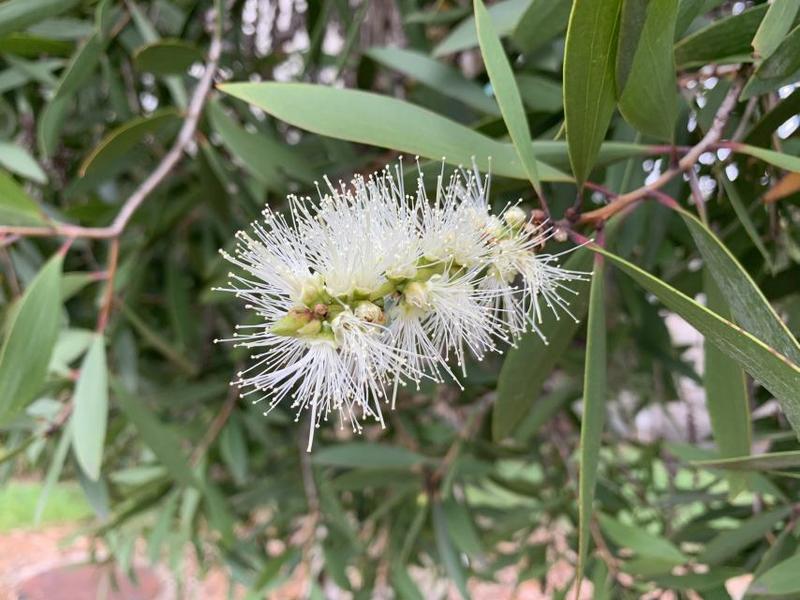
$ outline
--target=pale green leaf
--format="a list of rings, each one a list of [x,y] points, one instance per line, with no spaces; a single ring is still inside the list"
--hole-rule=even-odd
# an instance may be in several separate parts
[[[0,37],[23,29],[50,17],[56,16],[71,9],[77,4],[79,0],[9,0],[0,4]]]
[[[442,94],[458,101],[478,111],[491,115],[500,116],[500,110],[495,102],[478,83],[466,79],[459,70],[435,60],[420,52],[394,47],[382,47],[376,46],[365,51],[365,55],[385,66],[416,80]]]
[[[453,29],[434,49],[432,53],[433,57],[439,57],[478,46],[478,39],[474,16],[470,16]],[[533,0],[502,0],[489,7],[488,11],[496,30],[500,36],[508,35],[516,28],[522,16]]]
[[[749,592],[756,594],[761,594],[769,596],[783,596],[800,594],[800,577],[797,576],[800,571],[800,553],[799,553],[781,562],[756,579],[751,585]]]
[[[6,326],[7,335],[0,351],[0,424],[6,424],[34,399],[44,383],[51,355],[57,339],[61,317],[60,281],[63,257],[60,253],[55,255],[44,265],[26,290],[15,311],[11,323]]]
[[[0,142],[0,164],[8,170],[36,183],[45,184],[48,180],[47,176],[41,167],[34,159],[27,150],[18,145],[8,142]]]
[[[219,86],[219,90],[248,102],[293,125],[326,136],[398,150],[413,156],[417,155],[457,165],[469,165],[474,160],[479,169],[499,175],[525,179],[527,174],[511,145],[504,144],[430,111],[397,99],[367,92],[300,83],[234,83]],[[571,181],[569,176],[543,163],[537,165],[542,181]]]
[[[0,225],[36,225],[42,223],[42,215],[34,200],[30,198],[11,176],[0,170]]]
[[[88,478],[96,482],[100,475],[108,414],[108,377],[106,363],[104,335],[96,333],[82,362],[73,397],[72,429],[73,437],[72,447],[78,462]]]
[[[761,22],[752,42],[753,48],[757,57],[764,59],[770,56],[778,47],[783,42],[784,38],[791,28],[800,7],[800,0],[773,0],[770,4],[765,16]]]

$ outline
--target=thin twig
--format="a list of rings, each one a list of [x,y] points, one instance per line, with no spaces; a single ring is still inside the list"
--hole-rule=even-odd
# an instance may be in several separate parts
[[[200,442],[195,448],[192,453],[190,461],[193,466],[197,464],[200,459],[214,442],[227,422],[234,408],[239,397],[239,387],[231,384],[228,394],[222,407],[210,425],[205,435]]]
[[[614,201],[605,206],[583,214],[578,219],[576,223],[594,225],[605,221],[628,206],[648,196],[662,187],[676,176],[689,170],[697,163],[701,155],[713,148],[720,139],[730,116],[737,103],[743,83],[737,79],[732,86],[716,113],[712,126],[698,144],[692,147],[678,162],[677,166],[669,168],[651,183],[624,194],[617,196]]]
[[[114,238],[110,243],[109,248],[108,264],[106,272],[106,288],[97,323],[97,331],[101,333],[105,331],[113,302],[115,277],[117,269],[119,250],[119,242],[118,238]]]
[[[187,108],[183,124],[173,145],[155,169],[128,198],[111,225],[104,227],[84,227],[70,224],[55,222],[45,227],[30,227],[0,226],[0,236],[12,234],[30,237],[42,237],[59,236],[72,238],[108,239],[118,237],[124,230],[137,209],[160,184],[180,161],[185,150],[194,137],[205,102],[213,82],[222,48],[221,27],[215,27],[209,48],[207,61],[204,73],[197,85]],[[217,10],[216,20],[220,21],[224,16]]]

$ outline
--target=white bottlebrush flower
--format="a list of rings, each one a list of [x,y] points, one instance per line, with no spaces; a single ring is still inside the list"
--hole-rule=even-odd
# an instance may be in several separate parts
[[[529,327],[537,333],[544,305],[557,313],[569,311],[562,294],[570,289],[566,284],[584,276],[558,267],[558,256],[538,253],[549,234],[529,224],[526,213],[516,206],[507,207],[499,216],[492,215],[488,199],[488,183],[475,170],[438,178],[435,198],[429,200],[420,174],[415,197],[406,197],[400,167],[367,177],[356,177],[349,186],[328,184],[318,199],[290,197],[289,219],[265,210],[263,223],[254,223],[252,234],[239,233],[235,254],[222,254],[246,273],[232,275],[227,290],[242,298],[261,322],[237,328],[236,342],[253,350],[252,363],[235,381],[254,402],[267,401],[267,412],[283,402],[296,411],[296,417],[309,410],[312,423],[308,442],[310,450],[315,429],[334,412],[340,424],[360,432],[364,418],[383,424],[382,403],[395,403],[398,386],[426,378],[458,381],[450,366],[454,362],[465,377],[467,354],[480,359]]]

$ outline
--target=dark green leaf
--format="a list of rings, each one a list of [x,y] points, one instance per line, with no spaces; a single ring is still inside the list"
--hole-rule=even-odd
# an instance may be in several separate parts
[[[713,63],[739,62],[748,58],[751,53],[751,42],[767,10],[767,5],[763,4],[748,9],[738,14],[711,22],[708,26],[693,33],[679,41],[675,46],[675,60],[678,68],[681,69]]]
[[[158,75],[171,75],[184,73],[192,64],[203,61],[203,52],[193,44],[179,39],[162,39],[139,48],[134,55],[134,61],[138,69]]]
[[[712,565],[717,565],[736,555],[745,548],[756,542],[774,528],[777,522],[785,518],[791,511],[791,507],[786,506],[756,515],[740,523],[734,528],[721,532],[708,543],[699,558],[700,562]]]
[[[706,401],[715,443],[721,457],[731,457],[745,455],[750,452],[752,437],[747,383],[745,373],[738,364],[710,343],[705,343],[704,382],[706,393]],[[724,318],[730,319],[730,310],[725,299],[714,279],[707,269],[704,275],[705,289],[708,308]],[[744,478],[731,476],[730,481],[732,493],[737,493],[747,484]]]
[[[615,84],[614,71],[618,22],[621,0],[576,0],[573,4],[567,32],[564,60],[564,102],[566,134],[573,173],[581,184],[588,178],[607,130],[615,105]]]
[[[749,373],[760,382],[778,398],[796,433],[800,430],[800,399],[796,392],[800,387],[800,367],[754,336],[701,305],[678,290],[616,255],[592,245],[591,249],[607,256],[614,265],[634,279],[637,283],[652,293],[669,308],[681,316],[726,354],[738,362]]]
[[[312,459],[315,464],[342,467],[360,467],[406,469],[425,463],[428,459],[423,456],[401,447],[362,442],[350,442],[316,450],[313,454]]]
[[[607,372],[605,303],[604,282],[604,258],[595,255],[588,311],[587,338],[584,377],[583,410],[581,417],[581,427],[579,453],[579,485],[578,498],[579,520],[579,543],[576,579],[581,580],[583,576],[589,545],[590,528],[602,435],[605,419],[607,392]]]
[[[541,195],[541,188],[536,160],[532,148],[528,124],[521,98],[514,79],[514,75],[494,26],[482,0],[474,0],[475,18],[481,52],[488,75],[507,128],[528,177],[536,191]]]
[[[756,579],[751,585],[750,593],[769,595],[768,596],[778,595],[782,596],[800,593],[800,577],[797,576],[800,571],[800,552],[788,559],[783,561]]]
[[[515,46],[524,52],[529,53],[539,48],[561,33],[565,31],[569,17],[571,3],[563,0],[533,0],[518,21],[511,36]],[[489,8],[490,13],[495,5]]]
[[[794,83],[797,79],[800,68],[800,25],[798,25],[786,36],[776,50],[757,67],[752,77],[743,91],[741,98],[745,99],[774,90],[786,84]]]
[[[442,506],[439,502],[434,502],[432,509],[432,514],[436,543],[440,558],[445,567],[447,573],[451,582],[453,582],[460,593],[462,598],[465,599],[471,598],[467,588],[467,577],[462,565],[459,557],[453,545],[447,525],[447,521]]]
[[[65,12],[78,4],[78,0],[9,0],[0,5],[0,37],[28,27],[43,20]]]
[[[105,46],[104,42],[99,35],[95,34],[82,44],[73,56],[68,66],[62,74],[55,92],[55,99],[67,98],[75,93],[86,81],[91,75],[99,64],[100,58]]]
[[[573,338],[588,307],[589,294],[586,283],[574,285],[575,296],[570,305],[570,310],[578,321],[569,317],[556,318],[552,313],[546,312],[540,329],[547,342],[543,342],[539,336],[532,332],[527,333],[518,341],[517,346],[508,351],[499,375],[497,392],[498,396],[493,408],[492,417],[492,435],[495,440],[502,439],[511,433],[538,398],[543,384]],[[565,268],[578,271],[587,271],[592,264],[591,253],[578,249],[573,256],[564,264]]]
[[[623,17],[620,28],[620,39],[617,54],[617,67],[616,78],[620,111],[628,122],[644,134],[666,140],[672,140],[677,116],[677,97],[673,43],[677,6],[677,0],[623,0]]]
[[[698,461],[694,463],[697,466],[712,468],[721,468],[733,470],[741,470],[770,471],[780,469],[800,467],[800,451],[788,451],[784,452],[768,453],[758,455],[746,456],[741,456],[717,460],[710,460]]]
[[[110,170],[113,165],[141,143],[146,136],[156,133],[171,125],[177,124],[180,120],[179,112],[172,108],[165,108],[143,117],[138,117],[116,128],[107,134],[98,145],[83,161],[80,168],[80,175],[84,177],[100,174],[101,175]]]
[[[640,526],[634,526],[622,523],[604,514],[599,514],[598,516],[603,532],[618,546],[631,549],[640,557],[654,559],[668,564],[677,565],[684,563],[687,559],[671,542],[664,538],[650,533]]]

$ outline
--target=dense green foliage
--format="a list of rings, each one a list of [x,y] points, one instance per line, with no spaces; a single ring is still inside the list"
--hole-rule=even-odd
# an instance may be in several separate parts
[[[517,581],[544,580],[557,562],[585,575],[584,592],[595,598],[636,598],[651,590],[673,590],[681,597],[727,598],[725,581],[751,574],[750,594],[798,597],[800,429],[800,1],[738,2],[707,0],[521,0],[436,2],[425,0],[310,0],[306,3],[191,0],[6,0],[0,7],[0,293],[3,321],[0,357],[0,477],[38,471],[44,480],[36,512],[41,515],[56,480],[78,480],[94,512],[85,529],[104,539],[116,559],[129,568],[133,540],[144,537],[151,559],[179,560],[178,550],[191,543],[206,563],[224,563],[255,599],[293,580],[311,597],[335,597],[337,587],[369,599],[390,588],[398,598],[440,597],[442,580],[466,598],[477,581],[493,581],[508,566]],[[553,251],[585,243],[564,262],[596,277],[575,287],[571,318],[544,317],[548,346],[531,333],[502,355],[471,364],[462,389],[446,384],[402,391],[385,429],[370,425],[361,438],[330,424],[317,432],[315,451],[306,454],[307,417],[281,406],[267,415],[228,383],[249,359],[243,349],[213,340],[231,338],[236,324],[253,322],[242,306],[212,288],[225,284],[229,267],[217,253],[268,204],[279,212],[288,193],[315,194],[315,182],[371,172],[405,154],[408,181],[415,180],[414,156],[431,182],[442,166],[471,163],[492,174],[492,201],[499,206],[522,197],[525,208],[547,211],[556,230]]]

